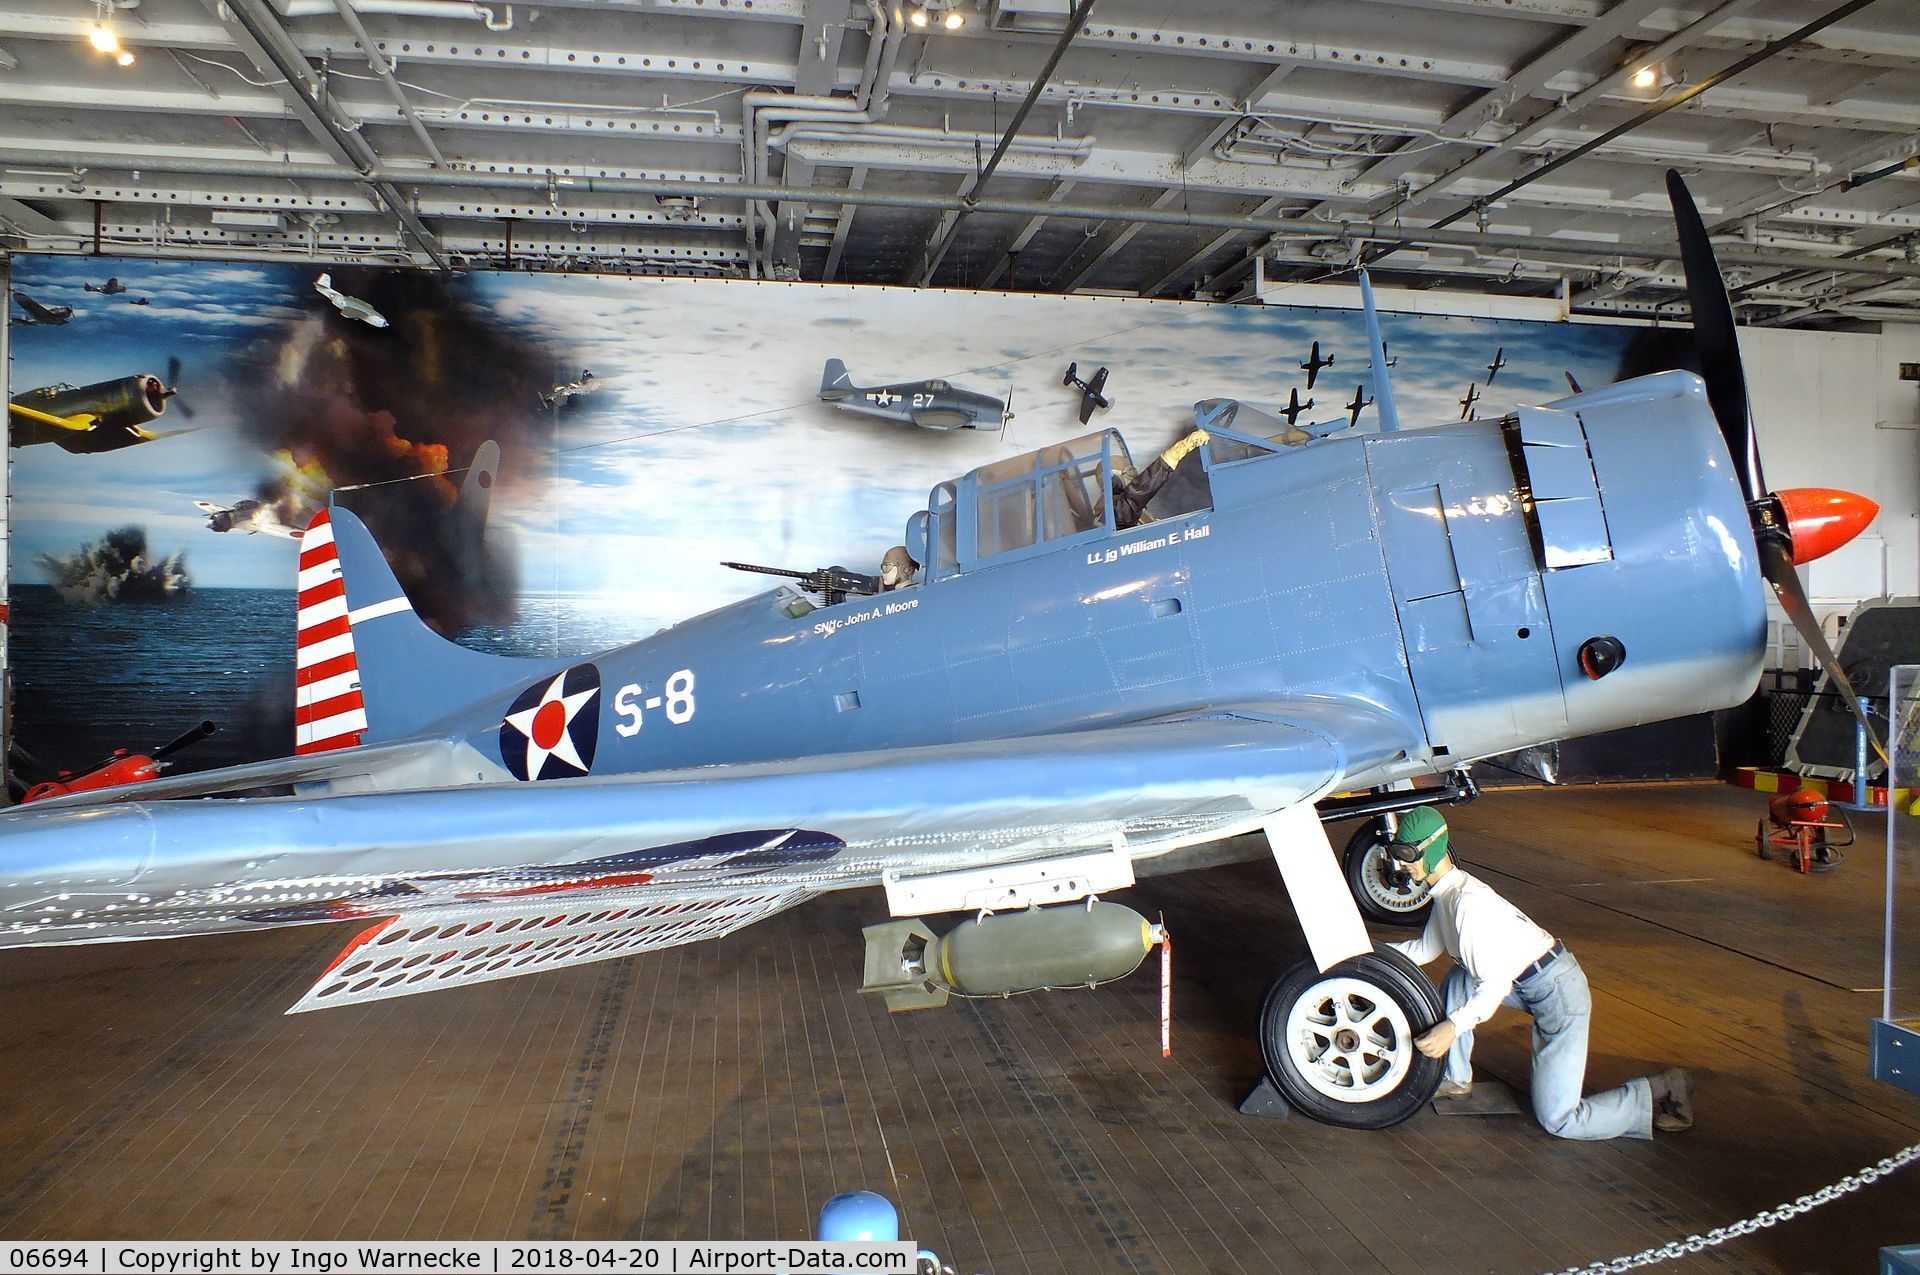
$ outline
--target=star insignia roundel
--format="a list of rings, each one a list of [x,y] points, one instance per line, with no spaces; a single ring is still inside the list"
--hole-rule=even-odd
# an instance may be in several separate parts
[[[499,737],[502,760],[513,775],[520,780],[540,780],[581,776],[590,772],[598,736],[600,680],[597,668],[591,663],[574,666],[527,688],[517,697],[503,719]]]

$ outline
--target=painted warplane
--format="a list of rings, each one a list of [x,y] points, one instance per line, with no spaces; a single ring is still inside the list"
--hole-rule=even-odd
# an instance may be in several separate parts
[[[244,499],[229,507],[203,500],[194,502],[197,509],[208,516],[208,528],[219,533],[237,531],[249,534],[264,534],[294,540],[300,540],[305,532],[302,528],[289,525],[282,521],[278,512],[272,504],[253,499]]]
[[[1299,415],[1314,406],[1314,401],[1311,397],[1303,403],[1298,396],[1298,388],[1290,388],[1290,396],[1288,404],[1280,410],[1280,415],[1284,416],[1287,426],[1292,427]]]
[[[1095,410],[1108,410],[1112,405],[1112,400],[1103,394],[1109,375],[1109,368],[1100,366],[1089,380],[1084,380],[1077,375],[1077,363],[1071,361],[1062,379],[1063,386],[1076,387],[1081,391],[1078,418],[1081,424],[1087,424]]]
[[[1201,473],[1147,525],[1116,527],[1109,491],[1129,458],[1119,434],[1103,430],[942,481],[904,529],[922,574],[905,588],[822,607],[791,586],[760,593],[593,658],[504,659],[446,643],[422,625],[365,527],[343,509],[317,515],[300,547],[295,757],[50,800],[0,815],[0,946],[156,937],[357,918],[369,921],[293,1009],[348,1005],[626,956],[729,933],[824,891],[878,886],[892,916],[992,912],[972,925],[1068,926],[1135,878],[1135,863],[1238,833],[1263,832],[1310,952],[1280,976],[1262,1007],[1260,1035],[1268,1076],[1295,1108],[1346,1127],[1387,1127],[1425,1106],[1443,1071],[1412,1044],[1442,1010],[1421,970],[1373,942],[1321,821],[1465,796],[1467,780],[1396,793],[1389,786],[1549,741],[1737,705],[1756,687],[1766,649],[1765,581],[1844,688],[1794,569],[1856,535],[1875,512],[1866,499],[1833,491],[1769,491],[1761,474],[1731,316],[1699,215],[1670,175],[1704,370],[1646,376],[1493,419],[1402,431],[1387,376],[1377,378],[1379,431],[1341,430],[1289,446],[1232,429],[1216,411],[1193,453]],[[870,984],[939,982],[928,939],[869,943]],[[1384,362],[1369,283],[1360,279],[1376,367]],[[293,785],[293,795],[176,801],[263,787]]]
[[[577,396],[597,391],[601,386],[600,380],[589,370],[583,370],[577,380],[556,384],[549,392],[539,396],[542,410],[552,410],[558,405],[563,406]]]
[[[1504,355],[1504,346],[1497,347],[1495,358],[1487,365],[1489,386],[1496,375],[1507,364]]]
[[[114,295],[126,292],[128,288],[116,277],[110,277],[104,284],[98,285],[90,283],[83,283],[83,291]]]
[[[163,384],[159,377],[143,373],[79,387],[63,384],[32,389],[13,398],[9,404],[11,445],[20,446],[51,443],[71,453],[87,454],[111,451],[157,439],[162,436],[142,427],[163,415],[175,390]]]
[[[1349,428],[1357,426],[1359,414],[1364,408],[1374,403],[1375,399],[1365,396],[1363,385],[1356,384],[1355,397],[1344,405],[1349,413]]]
[[[1480,394],[1477,382],[1470,382],[1467,392],[1461,399],[1457,401],[1461,409],[1460,419],[1464,421],[1476,419],[1475,405],[1480,398]]]
[[[15,289],[11,295],[25,313],[15,318],[14,323],[18,326],[54,326],[66,324],[72,317],[74,312],[72,306],[46,305],[37,301],[24,292]]]
[[[1383,366],[1390,369],[1397,366],[1397,356],[1392,356],[1389,351],[1390,349],[1389,343],[1382,341],[1382,351],[1384,359]]]
[[[1302,363],[1298,366],[1308,373],[1306,388],[1311,392],[1320,369],[1334,365],[1335,357],[1330,355],[1322,359],[1320,353],[1320,344],[1316,339],[1312,344],[1308,361]]]
[[[855,386],[845,365],[840,359],[827,359],[823,368],[818,398],[841,410],[934,429],[999,429],[1007,417],[1006,402],[984,394],[959,388],[941,378],[873,387]]]
[[[340,313],[349,318],[358,320],[377,328],[388,327],[388,320],[368,302],[345,294],[332,287],[330,273],[323,273],[314,283],[315,290],[328,300]]]

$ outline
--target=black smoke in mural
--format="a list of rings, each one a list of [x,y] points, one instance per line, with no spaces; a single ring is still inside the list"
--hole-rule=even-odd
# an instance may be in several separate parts
[[[130,525],[108,531],[101,539],[65,556],[42,554],[39,559],[60,596],[67,601],[95,607],[111,602],[164,602],[187,593],[192,586],[185,569],[185,554],[178,552],[156,560],[150,557],[145,528]]]
[[[503,477],[523,495],[545,469],[523,464],[555,363],[552,352],[503,324],[470,297],[463,280],[414,272],[335,270],[334,287],[373,305],[391,324],[381,330],[342,316],[315,293],[301,301],[311,313],[250,350],[235,371],[236,390],[248,403],[245,428],[281,468],[257,493],[296,526],[322,504],[329,489],[369,525],[422,618],[449,637],[472,624],[504,622],[512,615],[517,587],[510,547],[454,513],[463,470],[489,438],[501,445]]]

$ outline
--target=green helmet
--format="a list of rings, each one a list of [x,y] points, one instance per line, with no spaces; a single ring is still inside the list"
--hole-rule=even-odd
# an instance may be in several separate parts
[[[1431,874],[1442,860],[1450,853],[1450,839],[1446,820],[1432,807],[1419,807],[1399,815],[1392,840],[1396,845],[1418,852],[1425,872]],[[1404,851],[1394,856],[1412,862],[1411,855]]]

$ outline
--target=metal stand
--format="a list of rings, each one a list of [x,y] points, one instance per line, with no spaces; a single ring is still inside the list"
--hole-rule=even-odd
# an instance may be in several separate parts
[[[1855,760],[1852,801],[1832,803],[1846,809],[1861,812],[1873,811],[1878,809],[1871,800],[1870,783],[1868,771],[1869,743],[1865,723],[1855,719]],[[1870,700],[1862,699],[1862,709],[1871,714],[1873,710]],[[1891,776],[1888,780],[1891,789]]]

